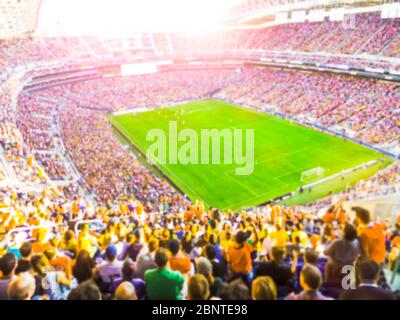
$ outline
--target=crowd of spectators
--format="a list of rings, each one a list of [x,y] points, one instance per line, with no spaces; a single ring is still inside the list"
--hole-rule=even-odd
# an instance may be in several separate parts
[[[193,36],[185,33],[159,34],[152,34],[153,42],[143,36],[144,47],[140,49],[133,46],[135,50],[125,51],[122,42],[132,43],[131,39],[103,38],[93,36],[75,37],[39,37],[1,40],[0,47],[0,70],[11,67],[33,63],[72,61],[79,59],[91,59],[95,62],[98,57],[111,57],[128,61],[143,54],[150,55],[165,54],[163,55],[189,56],[213,52],[221,54],[244,49],[248,50],[261,49],[269,51],[283,51],[291,53],[317,53],[325,52],[336,55],[347,55],[347,57],[336,57],[365,65],[365,61],[352,60],[353,54],[361,57],[365,54],[381,57],[398,57],[400,45],[400,18],[382,19],[379,12],[345,15],[343,21],[331,21],[325,17],[325,21],[313,22],[289,23],[279,24],[256,30],[239,30],[219,32],[211,32]],[[388,61],[388,67],[398,70],[398,63]],[[372,61],[366,63],[375,65]],[[315,58],[307,57],[312,60]]]
[[[294,117],[301,117],[328,127],[336,126],[357,138],[363,141],[373,144],[395,143],[399,141],[400,133],[400,123],[397,115],[400,109],[399,98],[400,93],[398,84],[374,80],[328,74],[266,69],[253,69],[242,72],[240,80],[225,87],[216,96],[234,102],[257,107],[268,107],[278,112]]]
[[[373,220],[366,209],[359,207],[352,208],[352,212],[345,212],[340,201],[318,216],[274,205],[268,205],[253,211],[236,213],[230,211],[206,210],[200,202],[182,205],[180,210],[165,211],[147,208],[137,199],[120,200],[119,206],[111,208],[97,206],[78,197],[72,201],[63,201],[44,191],[40,195],[6,192],[1,193],[0,227],[4,232],[15,230],[2,242],[0,264],[0,299],[27,300],[94,300],[107,299],[128,300],[179,299],[202,300],[212,299],[235,300],[265,300],[284,299],[293,300],[372,299],[395,299],[397,294],[391,291],[385,279],[383,269],[399,251],[400,219],[393,225],[386,221]],[[356,279],[346,287],[345,275]],[[344,267],[353,274],[343,273]]]

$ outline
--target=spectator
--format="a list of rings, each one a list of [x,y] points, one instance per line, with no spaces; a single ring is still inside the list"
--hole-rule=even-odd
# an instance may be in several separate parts
[[[219,291],[223,283],[222,279],[218,277],[214,277],[213,275],[212,266],[211,262],[207,259],[203,257],[199,257],[196,261],[196,268],[197,274],[201,274],[202,275],[207,279],[209,285],[210,295],[213,296],[217,296],[219,295]]]
[[[8,296],[10,300],[31,300],[35,292],[35,280],[33,276],[31,274],[23,272],[19,275],[9,284],[8,289]]]
[[[17,265],[17,260],[13,253],[8,253],[1,257],[0,260],[0,270],[2,274],[1,273],[0,282],[0,300],[6,300],[8,299],[7,290],[10,283],[16,278],[15,273],[15,272]]]
[[[136,265],[136,270],[138,277],[144,279],[144,275],[147,270],[157,268],[154,258],[155,253],[158,248],[158,240],[153,238],[153,239],[149,240],[148,247],[148,252],[146,253],[144,252],[139,254]]]
[[[188,296],[189,300],[208,300],[209,296],[210,296],[209,283],[204,275],[200,274],[195,274],[190,280],[188,286]]]
[[[326,281],[341,280],[343,276],[342,271],[342,267],[350,265],[354,265],[356,259],[360,253],[360,246],[357,237],[357,231],[353,225],[347,223],[344,228],[344,233],[343,238],[334,240],[328,244],[324,251],[324,255],[328,256],[328,261],[326,265]]]
[[[150,300],[164,299],[165,300],[178,300],[182,298],[180,293],[185,280],[181,273],[177,271],[170,270],[167,266],[169,258],[168,257],[168,251],[160,247],[156,252],[155,257],[155,261],[157,265],[157,269],[154,269],[146,271],[145,276],[146,289],[147,295]]]
[[[208,260],[211,262],[212,266],[213,276],[217,278],[218,277],[224,281],[227,277],[227,266],[225,262],[225,261],[218,260],[216,257],[217,253],[217,251],[213,245],[209,244],[205,247],[205,254]]]
[[[86,250],[81,250],[78,254],[76,258],[75,264],[72,269],[72,273],[75,279],[77,280],[79,284],[85,281],[92,279],[94,266],[93,262],[89,254]]]
[[[136,295],[135,288],[133,284],[130,282],[126,281],[121,283],[120,283],[115,291],[115,299],[118,300],[138,300],[138,298]]]
[[[386,255],[385,238],[384,229],[382,225],[378,223],[371,222],[370,214],[368,210],[360,207],[353,207],[352,209],[356,214],[356,224],[358,228],[358,234],[360,241],[361,249],[361,253],[362,259],[368,260],[371,259],[380,265],[383,264]]]
[[[244,277],[246,283],[250,283],[252,275],[251,276],[252,268],[252,263],[251,254],[253,250],[253,245],[248,243],[247,242],[250,234],[240,231],[236,235],[235,240],[235,244],[229,247],[227,254],[227,261],[230,269],[232,273],[232,278],[240,277]]]
[[[68,300],[102,300],[101,292],[95,282],[91,280],[87,280],[87,281],[82,282],[79,286],[71,291],[68,296]]]
[[[249,291],[248,286],[244,283],[242,279],[236,279],[228,284],[221,288],[220,295],[221,299],[226,300],[239,300],[246,301],[250,299]]]
[[[130,259],[128,257],[128,259],[124,261],[122,269],[122,278],[118,278],[114,280],[111,286],[111,292],[116,292],[117,289],[120,284],[124,282],[124,283],[128,282],[132,284],[134,286],[135,290],[135,294],[138,300],[143,300],[146,298],[145,283],[142,279],[136,278],[135,277],[136,271],[135,273],[134,262]]]
[[[37,254],[32,257],[31,262],[34,273],[35,280],[36,286],[35,296],[40,297],[46,297],[51,300],[66,300],[70,290],[76,286],[74,282],[67,278],[64,272],[60,271],[55,271],[44,254]]]
[[[114,244],[109,244],[107,248],[105,253],[106,261],[97,267],[96,275],[98,275],[99,286],[102,292],[111,293],[110,288],[113,281],[118,278],[122,277],[122,262],[116,260],[117,256],[117,249]]]
[[[381,271],[380,266],[373,260],[367,260],[360,263],[357,267],[357,274],[360,280],[360,283],[356,289],[352,289],[346,290],[340,295],[340,300],[395,300],[393,293],[385,289],[379,287],[377,283],[378,283]]]
[[[319,291],[322,285],[323,279],[320,270],[316,267],[309,264],[306,264],[301,272],[300,277],[300,284],[303,290],[303,291],[298,294],[292,293],[285,299],[289,300],[332,300],[332,298],[322,295]]]
[[[20,274],[18,273],[26,272],[31,270],[31,264],[30,260],[32,255],[32,247],[30,242],[24,242],[21,246],[19,250],[21,257],[22,258],[18,260],[18,264],[16,269],[15,274]]]
[[[266,276],[262,276],[255,279],[252,284],[252,299],[255,300],[276,300],[277,298],[277,289],[275,284],[271,277]]]
[[[264,262],[260,262],[256,268],[255,273],[256,277],[263,276],[267,276],[271,277],[278,288],[278,296],[281,297],[287,295],[288,292],[291,291],[294,286],[295,276],[295,268],[298,262],[294,261],[292,266],[287,265],[285,262],[286,251],[284,248],[275,246],[271,251],[271,261]]]
[[[190,258],[185,256],[184,255],[181,251],[180,243],[178,240],[174,239],[170,240],[168,246],[171,253],[171,256],[169,260],[169,263],[171,270],[178,271],[185,275],[190,273],[191,271],[193,274],[193,267]]]

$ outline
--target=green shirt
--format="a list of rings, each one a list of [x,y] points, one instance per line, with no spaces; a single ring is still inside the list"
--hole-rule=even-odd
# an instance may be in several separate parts
[[[179,272],[164,268],[165,269],[152,269],[145,272],[145,278],[146,292],[149,300],[181,300],[180,292],[184,281],[184,276]]]

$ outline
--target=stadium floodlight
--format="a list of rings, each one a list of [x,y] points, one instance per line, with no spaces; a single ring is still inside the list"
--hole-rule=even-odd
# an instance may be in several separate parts
[[[51,1],[47,0],[42,4],[37,33],[50,35],[57,27],[59,33],[73,35],[117,35],[141,32],[185,32],[209,30],[219,25],[224,19],[227,11],[241,0],[167,0],[65,0]],[[55,21],[58,21],[58,26],[55,26]]]

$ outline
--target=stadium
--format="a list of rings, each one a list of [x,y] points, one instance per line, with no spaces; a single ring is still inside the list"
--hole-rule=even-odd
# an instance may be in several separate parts
[[[115,0],[0,0],[0,300],[400,300],[400,2],[380,0],[207,0],[133,1]]]

